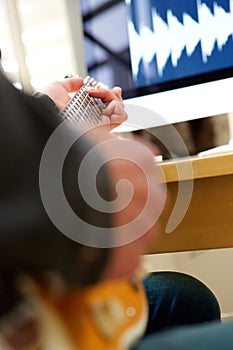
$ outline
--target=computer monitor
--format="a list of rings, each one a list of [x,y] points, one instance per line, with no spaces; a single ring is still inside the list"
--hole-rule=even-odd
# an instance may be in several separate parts
[[[132,72],[135,88],[123,92],[129,116],[128,124],[137,124],[133,107],[137,106],[141,108],[145,108],[161,116],[163,118],[154,118],[152,113],[150,117],[141,120],[142,127],[152,127],[163,124],[174,123],[231,112],[233,111],[233,0],[125,0],[128,13],[128,26],[129,42]]]

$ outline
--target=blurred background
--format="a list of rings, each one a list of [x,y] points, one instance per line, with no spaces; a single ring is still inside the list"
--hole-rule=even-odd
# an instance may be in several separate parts
[[[124,90],[133,87],[131,69],[127,28],[127,14],[124,0],[55,0],[51,1],[43,0],[0,0],[0,46],[2,53],[2,62],[5,72],[16,87],[30,93],[49,82],[62,79],[68,74],[90,75],[109,86],[120,85]],[[221,304],[223,318],[227,319],[233,316],[233,276],[232,272],[233,258],[233,249],[221,249],[217,250],[153,255],[145,256],[145,260],[149,262],[151,270],[173,270],[185,272],[197,277],[206,283],[215,293]],[[185,141],[191,154],[196,154],[201,151],[227,143],[233,135],[230,122],[233,113],[229,113],[211,118],[204,118],[191,122],[178,123],[175,125]],[[146,138],[146,131],[144,130],[139,133]]]

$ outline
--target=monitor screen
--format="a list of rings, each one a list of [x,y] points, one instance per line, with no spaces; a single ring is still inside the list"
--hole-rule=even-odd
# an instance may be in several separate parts
[[[220,114],[232,111],[233,71],[233,0],[125,0],[128,14],[128,32],[132,74],[135,87],[124,92],[124,97],[128,104],[140,105],[153,110],[164,118],[164,123],[171,123]],[[151,119],[148,124],[154,124]]]

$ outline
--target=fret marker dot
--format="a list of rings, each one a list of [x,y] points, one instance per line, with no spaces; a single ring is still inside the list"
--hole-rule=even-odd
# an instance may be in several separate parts
[[[128,317],[134,317],[136,314],[136,309],[132,306],[131,306],[127,308],[126,312]]]

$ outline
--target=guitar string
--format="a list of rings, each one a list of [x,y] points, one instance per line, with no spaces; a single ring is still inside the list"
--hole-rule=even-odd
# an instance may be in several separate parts
[[[85,83],[82,87],[71,100],[68,104],[60,113],[61,116],[66,119],[69,119],[73,124],[81,126],[89,126],[98,125],[102,111],[104,104],[100,99],[92,98],[86,91],[87,86],[93,86],[97,85],[93,78],[87,77]]]
[[[75,99],[62,113],[65,118],[69,119],[72,123],[77,125],[81,124],[88,125],[92,126],[94,122],[94,124],[98,124],[102,111],[102,109],[98,107],[99,102],[97,103],[92,103],[97,101],[92,101],[88,95],[86,96],[82,95],[80,99],[80,97]],[[75,107],[75,103],[79,102],[80,103],[79,107]]]
[[[99,112],[95,107],[95,105],[93,99],[92,101],[90,97],[86,92],[85,96],[84,93],[81,97],[82,102],[80,108],[78,109],[82,111],[81,116],[81,121],[86,122],[89,126],[90,122],[92,124],[94,121],[95,125],[99,120]]]
[[[93,98],[86,92],[86,94],[81,96],[81,98],[83,99],[83,103],[82,105],[81,103],[81,108],[83,104],[86,109],[82,110],[85,115],[86,113],[86,119],[84,115],[83,117],[84,121],[88,121],[90,125],[97,124],[99,123],[99,120],[102,113],[102,110],[104,106],[103,102],[99,99]]]
[[[69,103],[61,112],[62,116],[66,119],[68,119],[74,124],[78,125],[81,121],[77,119],[76,115],[78,110],[77,109],[75,106],[75,104],[79,103],[80,105],[80,97],[84,91],[84,87],[82,87],[79,91],[73,98]]]

